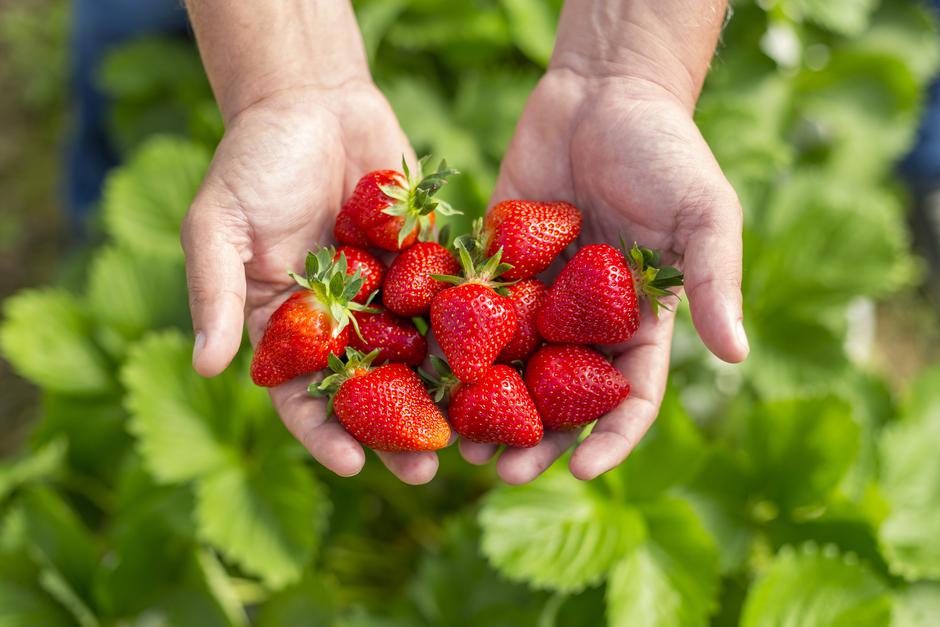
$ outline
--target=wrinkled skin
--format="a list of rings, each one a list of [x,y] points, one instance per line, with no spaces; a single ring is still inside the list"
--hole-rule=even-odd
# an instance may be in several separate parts
[[[413,161],[413,154],[388,104],[371,82],[350,80],[332,89],[306,88],[279,92],[234,115],[183,226],[182,240],[186,256],[191,308],[197,337],[193,366],[205,377],[220,374],[238,350],[244,321],[253,345],[258,342],[268,318],[294,288],[286,270],[302,271],[306,251],[317,243],[329,243],[336,212],[361,175],[373,169],[398,167],[403,154]],[[334,420],[327,421],[325,400],[309,397],[306,389],[312,378],[301,377],[270,390],[272,401],[286,426],[321,464],[342,476],[357,474],[366,460],[363,448]],[[437,470],[437,459],[433,452],[416,453],[380,453],[383,462],[406,483],[422,483],[431,479]]]
[[[531,97],[504,160],[492,202],[510,198],[570,201],[584,211],[584,227],[573,248],[603,241],[619,247],[616,234],[664,252],[664,261],[678,264],[686,273],[686,289],[695,325],[704,343],[716,356],[733,363],[745,359],[748,344],[740,326],[741,212],[738,200],[692,120],[690,112],[672,93],[645,81],[604,78],[587,79],[565,68],[549,70]],[[568,465],[577,478],[590,479],[620,464],[655,420],[667,381],[673,314],[664,310],[657,320],[644,304],[639,332],[626,345],[614,347],[615,365],[633,385],[629,398],[597,423],[592,433],[575,450]],[[506,450],[497,463],[497,471],[506,482],[516,484],[533,480],[577,440],[576,432],[547,432],[541,443],[530,449]],[[496,451],[492,446],[461,441],[461,451],[471,463],[486,463]]]

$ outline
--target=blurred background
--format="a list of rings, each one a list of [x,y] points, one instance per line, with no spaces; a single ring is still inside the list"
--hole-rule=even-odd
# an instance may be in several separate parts
[[[529,487],[499,486],[491,467],[472,468],[447,449],[436,481],[421,487],[402,486],[373,457],[360,477],[342,480],[316,466],[284,431],[261,389],[249,385],[246,350],[218,380],[201,380],[189,367],[191,338],[177,229],[223,129],[179,3],[120,0],[0,0],[0,530],[0,625],[396,625],[653,625],[936,625],[940,611],[940,199],[940,90],[930,87],[940,67],[940,41],[932,5],[906,0],[736,0],[695,116],[741,199],[746,213],[744,296],[752,355],[741,368],[720,363],[703,351],[682,308],[667,399],[652,432],[622,467],[588,484],[570,478],[562,461]],[[560,0],[363,0],[355,4],[374,74],[417,150],[444,156],[464,172],[446,190],[448,199],[473,215],[482,213],[516,120],[550,56]]]

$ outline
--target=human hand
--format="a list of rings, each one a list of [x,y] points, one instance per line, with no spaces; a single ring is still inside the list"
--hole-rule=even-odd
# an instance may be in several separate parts
[[[245,322],[253,345],[259,342],[269,316],[297,286],[286,271],[302,272],[306,251],[330,238],[334,218],[346,195],[365,171],[399,166],[403,154],[412,157],[411,149],[386,100],[368,79],[347,81],[332,88],[302,88],[277,92],[234,115],[184,223],[181,237],[186,257],[191,310],[196,336],[193,367],[203,376],[215,376],[224,370],[239,349]],[[271,400],[289,430],[321,464],[343,477],[358,473],[366,460],[363,448],[335,421],[327,421],[326,401],[308,396],[307,388],[313,377],[301,377],[270,390]],[[437,456],[433,453],[378,453],[387,467],[406,483],[419,484],[429,481],[437,471]]]
[[[604,242],[619,246],[619,237],[662,251],[664,261],[683,268],[694,325],[708,349],[726,362],[742,362],[748,351],[741,310],[741,209],[735,194],[694,123],[688,105],[658,84],[640,79],[589,78],[563,67],[549,70],[531,96],[503,162],[492,202],[513,198],[568,201],[582,209],[585,223],[576,246]],[[655,420],[665,390],[674,313],[662,310],[657,319],[648,307],[643,307],[640,330],[627,344],[613,347],[614,365],[631,381],[631,394],[620,406],[598,421],[590,435],[576,448],[568,467],[580,479],[591,479],[621,463]],[[497,463],[497,472],[507,483],[526,483],[540,474],[576,440],[579,432],[547,432],[541,443],[530,449],[506,449]],[[461,454],[472,463],[486,463],[496,451],[496,446],[460,441]]]

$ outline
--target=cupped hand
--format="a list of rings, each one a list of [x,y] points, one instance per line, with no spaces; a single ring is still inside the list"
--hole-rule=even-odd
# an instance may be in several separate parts
[[[543,77],[526,107],[501,167],[493,202],[511,198],[570,201],[581,209],[586,221],[575,247],[602,241],[619,247],[619,238],[662,251],[665,261],[679,266],[685,272],[685,286],[695,327],[706,346],[718,357],[729,362],[742,362],[748,351],[741,310],[742,215],[738,199],[694,123],[689,109],[670,92],[655,84],[635,79],[587,78],[566,69],[552,69]],[[655,419],[665,390],[674,315],[663,310],[657,318],[643,305],[640,330],[628,343],[613,348],[615,366],[626,376],[632,386],[629,398],[597,422],[590,435],[575,449],[568,467],[579,479],[590,479],[621,464]],[[507,449],[497,462],[497,471],[506,482],[516,484],[532,481],[576,441],[579,432],[547,432],[542,442],[531,449]],[[497,450],[494,446],[461,441],[461,453],[472,463],[486,463]]]
[[[216,376],[225,369],[239,348],[245,323],[253,346],[259,341],[270,315],[296,287],[287,270],[302,271],[307,250],[330,240],[333,221],[343,200],[361,175],[373,169],[398,167],[403,154],[411,158],[411,149],[386,100],[370,81],[351,81],[332,89],[302,89],[279,92],[234,115],[184,223],[181,237],[185,253],[191,310],[196,336],[193,359],[194,368],[204,376]],[[365,461],[364,449],[334,420],[328,420],[325,400],[310,397],[306,391],[312,377],[301,377],[270,390],[272,401],[287,428],[321,464],[343,477],[358,473]],[[437,470],[437,455],[428,453],[379,453],[385,465],[403,481],[415,484],[428,482]]]

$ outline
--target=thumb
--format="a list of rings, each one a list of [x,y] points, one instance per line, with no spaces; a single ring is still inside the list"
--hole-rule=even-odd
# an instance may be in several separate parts
[[[742,268],[742,220],[741,209],[734,193],[730,192],[723,201],[704,209],[696,224],[691,226],[683,257],[683,268],[685,276],[685,290],[688,296],[693,322],[702,340],[712,353],[724,361],[735,363],[743,361],[749,352],[748,342],[743,323],[741,286]]]
[[[218,209],[197,197],[182,226],[181,241],[185,255],[189,301],[195,337],[193,356],[193,367],[199,374],[209,377],[218,375],[226,368],[237,352],[241,343],[246,291],[244,263]]]

